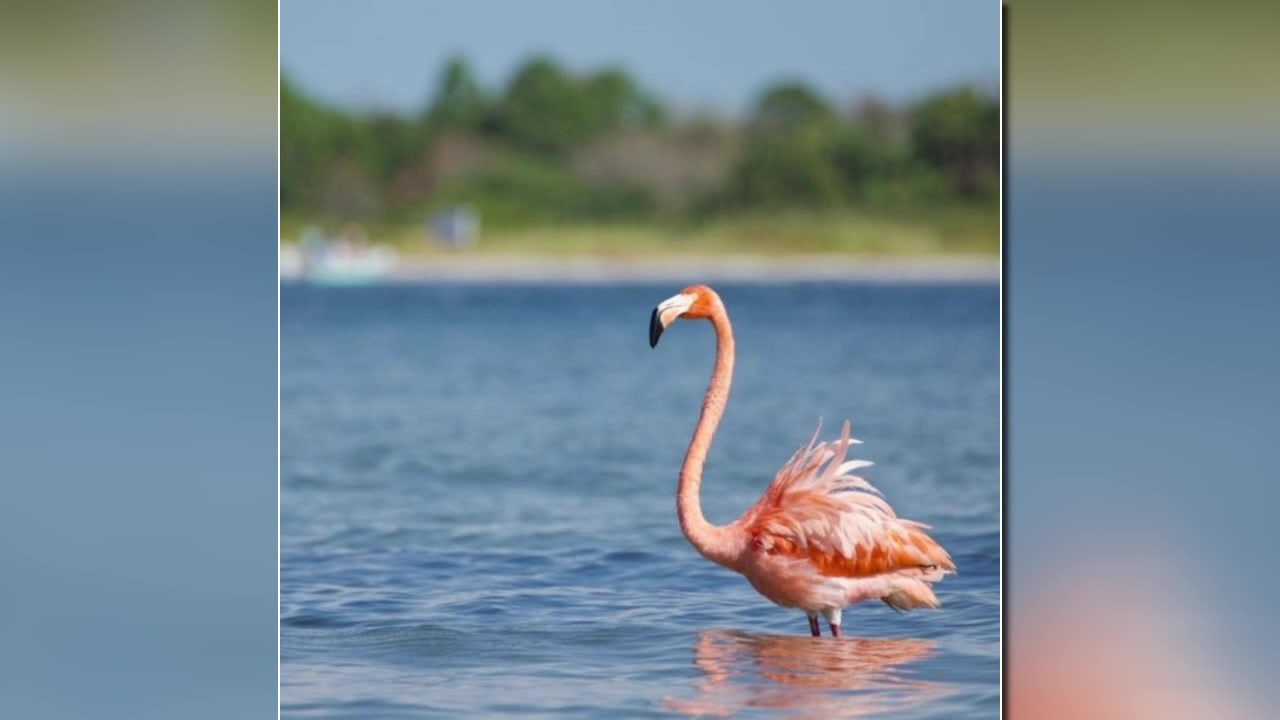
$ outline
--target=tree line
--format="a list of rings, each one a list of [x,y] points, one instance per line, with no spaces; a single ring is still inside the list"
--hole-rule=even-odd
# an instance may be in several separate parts
[[[477,207],[488,226],[548,222],[696,220],[737,213],[852,208],[890,211],[946,203],[993,203],[999,192],[999,101],[968,85],[942,90],[899,108],[870,97],[842,109],[801,82],[780,82],[762,91],[747,117],[733,122],[709,114],[675,118],[662,101],[619,68],[574,74],[549,57],[533,57],[498,90],[483,88],[462,57],[448,62],[420,113],[352,112],[318,103],[285,75],[281,77],[281,207],[286,215],[312,220],[417,221],[430,209],[464,203]]]

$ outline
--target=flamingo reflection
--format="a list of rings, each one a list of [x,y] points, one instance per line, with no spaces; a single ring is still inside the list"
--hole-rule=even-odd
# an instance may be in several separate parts
[[[702,632],[694,649],[696,665],[706,676],[695,683],[697,694],[693,699],[666,699],[668,709],[692,716],[731,717],[749,709],[777,709],[788,717],[845,718],[907,709],[945,696],[949,690],[944,684],[903,677],[904,667],[934,655],[936,643],[920,639],[868,638],[847,637],[829,642],[813,642],[811,637],[764,635],[736,631],[712,630]]]

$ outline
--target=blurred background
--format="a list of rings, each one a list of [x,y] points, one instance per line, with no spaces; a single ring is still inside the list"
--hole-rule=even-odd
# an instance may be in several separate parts
[[[1273,680],[1280,640],[1270,607],[1280,587],[1272,573],[1255,571],[1248,548],[1274,545],[1275,468],[1280,458],[1270,436],[1280,422],[1280,333],[1274,319],[1280,296],[1276,198],[1280,197],[1280,81],[1271,70],[1280,59],[1280,47],[1268,39],[1280,23],[1280,7],[1266,3],[1114,3],[1089,0],[1077,3],[1006,2],[1005,71],[1007,109],[1004,390],[1005,702],[1014,717],[1271,717],[1279,699]]]
[[[999,18],[992,3],[809,3],[801,14],[770,3],[592,3],[570,0],[526,8],[498,1],[450,5],[392,2],[356,7],[349,3],[285,1],[281,10],[281,234],[285,271],[323,275],[340,261],[316,257],[325,242],[338,243],[350,267],[366,269],[442,253],[616,257],[727,254],[995,257],[999,247]],[[363,265],[351,257],[354,245],[381,251],[365,253]]]

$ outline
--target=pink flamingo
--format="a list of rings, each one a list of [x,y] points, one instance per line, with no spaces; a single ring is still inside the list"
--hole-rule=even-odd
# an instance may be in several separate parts
[[[863,460],[844,461],[852,442],[846,420],[839,441],[816,444],[818,433],[781,468],[763,497],[739,519],[722,527],[710,524],[703,515],[699,494],[706,457],[729,395],[734,363],[734,338],[728,315],[718,294],[706,285],[693,285],[656,306],[650,320],[650,345],[655,348],[662,332],[678,318],[711,320],[717,339],[715,365],[700,416],[680,471],[677,502],[678,516],[683,534],[703,557],[743,575],[758,592],[777,605],[804,610],[813,636],[820,636],[818,614],[825,616],[833,636],[840,637],[843,607],[869,599],[879,599],[897,611],[940,607],[931,585],[956,569],[948,553],[926,533],[927,525],[899,518],[871,484],[849,472],[873,464]]]

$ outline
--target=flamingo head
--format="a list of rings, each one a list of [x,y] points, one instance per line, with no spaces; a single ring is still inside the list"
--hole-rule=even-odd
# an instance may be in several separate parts
[[[651,315],[649,337],[651,347],[656,347],[659,339],[666,328],[680,318],[693,319],[710,318],[719,299],[715,291],[704,285],[694,285],[686,288],[679,293],[661,302],[653,311]]]

